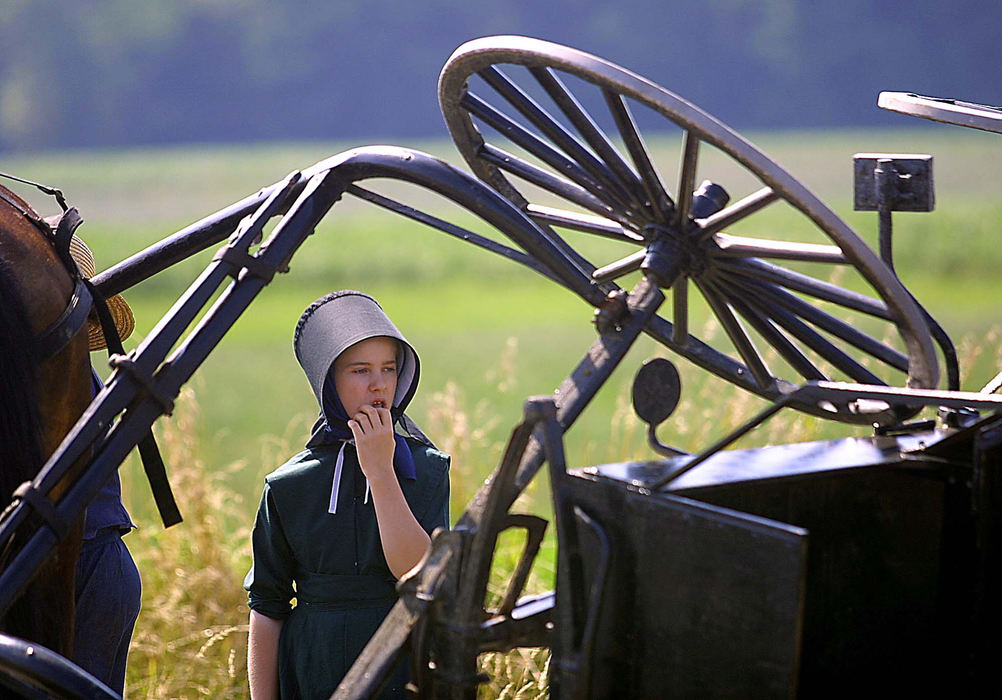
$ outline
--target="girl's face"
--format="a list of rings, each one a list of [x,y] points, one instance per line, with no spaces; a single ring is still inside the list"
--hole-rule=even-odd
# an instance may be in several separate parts
[[[396,390],[397,378],[397,342],[391,338],[379,336],[361,341],[351,346],[340,355],[335,362],[333,370],[336,391],[349,418],[354,417],[365,405],[390,409]]]

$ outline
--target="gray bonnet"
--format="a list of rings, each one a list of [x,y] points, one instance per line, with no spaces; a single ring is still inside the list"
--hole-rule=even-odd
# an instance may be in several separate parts
[[[329,375],[329,370],[339,355],[354,344],[372,337],[385,336],[398,340],[402,355],[398,360],[397,388],[393,403],[396,415],[404,410],[415,392],[419,373],[419,362],[416,352],[372,297],[359,291],[343,290],[328,294],[310,305],[299,319],[294,336],[295,354],[307,377],[319,404],[323,405],[324,382]]]

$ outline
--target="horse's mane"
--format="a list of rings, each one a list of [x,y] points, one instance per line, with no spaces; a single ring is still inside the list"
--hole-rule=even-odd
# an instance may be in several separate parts
[[[9,503],[14,489],[22,482],[33,477],[42,464],[41,433],[41,421],[35,380],[37,361],[33,352],[34,342],[24,303],[4,260],[0,259],[0,511]]]

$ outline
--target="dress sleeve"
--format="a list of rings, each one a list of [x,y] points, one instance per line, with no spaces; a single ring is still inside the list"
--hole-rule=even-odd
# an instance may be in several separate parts
[[[441,454],[442,458],[437,469],[429,475],[430,479],[425,490],[426,498],[421,513],[415,515],[423,529],[430,535],[437,527],[449,528],[450,522],[449,506],[450,502],[450,489],[449,472],[450,460],[447,455]]]
[[[252,533],[253,564],[244,581],[244,587],[249,593],[249,607],[253,610],[272,618],[283,619],[291,613],[291,601],[295,594],[293,587],[293,578],[295,570],[295,560],[285,535],[270,485],[266,482]]]

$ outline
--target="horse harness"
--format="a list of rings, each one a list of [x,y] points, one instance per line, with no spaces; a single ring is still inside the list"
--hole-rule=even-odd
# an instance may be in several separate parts
[[[139,376],[125,350],[104,297],[88,279],[84,278],[70,252],[70,243],[72,236],[83,220],[75,207],[68,207],[61,190],[0,172],[0,176],[34,186],[44,193],[54,196],[62,209],[62,214],[44,219],[0,189],[0,198],[19,212],[42,234],[52,247],[74,282],[74,290],[62,314],[35,339],[35,350],[42,363],[61,351],[83,327],[93,309],[99,320],[106,341],[110,366],[128,371],[145,389],[152,390],[152,384],[146,376]],[[141,460],[159,512],[165,528],[179,523],[182,519],[171,489],[162,458],[151,429],[138,444]],[[15,491],[14,496],[28,502],[57,533],[66,529],[66,525],[56,514],[52,502],[29,482],[25,482]],[[171,406],[165,406],[168,416]]]

